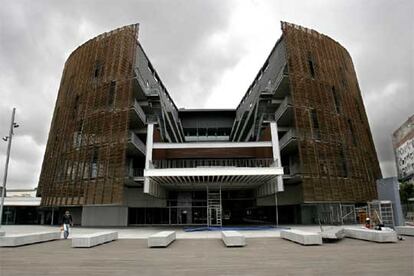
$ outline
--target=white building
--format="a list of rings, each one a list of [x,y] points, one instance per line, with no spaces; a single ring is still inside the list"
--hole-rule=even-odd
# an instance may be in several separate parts
[[[398,178],[400,182],[408,182],[414,184],[414,115],[413,115],[405,122],[394,132],[392,137],[393,141],[393,145],[395,153],[397,169],[398,174]]]

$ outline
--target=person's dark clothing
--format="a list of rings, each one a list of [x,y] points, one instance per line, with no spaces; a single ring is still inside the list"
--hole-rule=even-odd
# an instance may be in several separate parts
[[[65,214],[63,217],[63,224],[70,224],[71,226],[72,222],[72,216],[70,214],[68,215]]]
[[[64,239],[67,239],[69,235],[70,224],[71,226],[72,224],[72,216],[70,215],[64,214],[62,219],[64,235]]]

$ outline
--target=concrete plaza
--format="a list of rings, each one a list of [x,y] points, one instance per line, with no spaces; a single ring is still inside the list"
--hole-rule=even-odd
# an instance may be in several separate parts
[[[414,275],[414,237],[405,237],[405,240],[397,243],[383,244],[350,239],[345,239],[336,243],[330,243],[319,246],[304,246],[284,240],[276,236],[264,237],[247,237],[248,246],[241,248],[226,248],[220,239],[213,237],[217,232],[197,232],[200,238],[189,237],[184,235],[193,233],[182,233],[182,239],[177,232],[178,239],[167,248],[161,249],[148,249],[145,238],[124,238],[129,234],[140,232],[143,237],[157,228],[122,228],[119,235],[125,237],[120,240],[88,249],[81,249],[71,248],[71,240],[62,240],[13,248],[0,248],[0,275],[126,275],[285,275]],[[73,234],[86,232],[95,230],[90,228],[75,228]],[[28,228],[20,226],[8,226],[8,230],[20,228],[20,232]],[[38,230],[38,225],[33,227]]]

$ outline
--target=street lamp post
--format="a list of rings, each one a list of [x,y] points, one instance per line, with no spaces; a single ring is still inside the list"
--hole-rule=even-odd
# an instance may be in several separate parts
[[[16,108],[13,108],[10,127],[9,131],[9,135],[3,138],[4,141],[8,141],[7,152],[6,158],[5,169],[3,177],[3,182],[1,194],[0,213],[0,236],[4,235],[5,231],[1,231],[2,220],[3,214],[4,201],[6,186],[8,172],[8,168],[10,156],[11,146],[12,142],[12,138],[14,134],[13,129],[19,127],[19,125],[14,121],[15,119],[15,114]]]

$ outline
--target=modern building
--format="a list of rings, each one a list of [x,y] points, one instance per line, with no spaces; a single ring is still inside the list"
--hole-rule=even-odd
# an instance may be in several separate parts
[[[401,226],[405,225],[404,216],[401,203],[400,194],[399,188],[400,184],[398,181],[397,177],[390,177],[377,180],[377,184],[378,198],[379,201],[387,201],[391,202],[393,214],[393,226]],[[382,217],[382,215],[380,212],[379,216]]]
[[[344,218],[344,211],[377,198],[376,179],[382,177],[355,71],[350,55],[338,42],[313,30],[282,22],[282,34],[238,105],[236,109],[178,109],[144,51],[138,39],[138,25],[131,25],[97,36],[77,48],[66,61],[59,90],[40,177],[38,191],[42,207],[77,209],[82,225],[128,225],[151,224],[219,225],[255,223],[259,224],[294,223],[338,222]]]
[[[392,138],[396,161],[398,176],[398,180],[401,182],[405,182],[410,183],[414,185],[414,115],[409,118],[393,133]]]
[[[37,189],[6,189],[5,191],[4,206],[2,220],[2,225],[13,224],[42,224],[47,223],[45,220],[45,213],[48,213],[47,210],[41,212],[40,207],[41,199],[38,197],[36,197]]]

